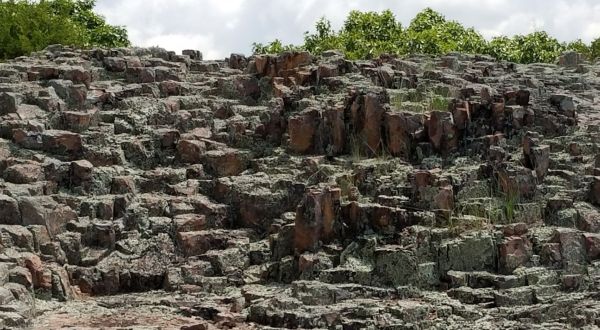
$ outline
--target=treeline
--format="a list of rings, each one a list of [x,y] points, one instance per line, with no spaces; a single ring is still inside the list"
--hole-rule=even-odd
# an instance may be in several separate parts
[[[82,48],[98,46],[113,47],[130,46],[126,29],[122,27],[107,24],[104,18],[94,12],[95,0],[40,0],[36,1],[24,0],[0,0],[0,59],[7,59],[29,54],[33,51],[39,51],[52,44],[63,44]]]
[[[285,45],[278,39],[266,44],[252,43],[254,54],[277,53],[287,50],[298,49],[307,50],[316,55],[328,50],[336,49],[343,51],[349,59],[367,59],[376,57],[383,53],[400,55],[416,53],[439,55],[455,52],[490,55],[500,60],[506,60],[519,63],[554,62],[561,53],[568,50],[574,50],[593,60],[600,57],[600,37],[589,44],[577,40],[567,43],[561,42],[542,31],[521,35],[496,37],[489,41],[473,28],[467,28],[455,21],[449,20],[434,10],[427,8],[417,14],[408,27],[404,28],[391,11],[387,10],[380,13],[351,11],[339,31],[334,30],[327,19],[321,18],[316,24],[314,33],[305,32],[303,45]]]

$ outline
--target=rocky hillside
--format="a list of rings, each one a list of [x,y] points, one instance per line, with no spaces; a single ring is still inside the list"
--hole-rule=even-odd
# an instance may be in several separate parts
[[[44,51],[0,64],[0,328],[74,328],[215,329],[240,328],[403,329],[592,328],[600,325],[600,64],[585,63],[577,53],[565,53],[556,64],[517,65],[482,56],[452,54],[439,58],[416,56],[401,58],[384,57],[371,61],[349,61],[332,50],[317,58],[302,52],[250,57],[234,54],[224,61],[203,61],[201,52],[189,50],[180,55],[158,49],[120,49],[81,51],[53,45]]]

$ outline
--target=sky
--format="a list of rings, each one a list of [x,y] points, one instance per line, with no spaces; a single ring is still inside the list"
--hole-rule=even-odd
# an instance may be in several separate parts
[[[568,41],[580,38],[587,42],[600,37],[600,0],[594,0],[97,0],[96,10],[105,17],[110,24],[123,25],[127,27],[130,39],[136,47],[159,46],[179,53],[184,49],[199,49],[206,59],[219,59],[227,57],[232,53],[250,54],[253,41],[265,43],[277,38],[285,43],[302,44],[304,31],[314,30],[314,23],[321,17],[327,17],[336,29],[341,26],[349,11],[354,9],[379,11],[390,9],[405,27],[419,11],[429,6],[449,19],[458,21],[467,27],[474,27],[487,38],[502,35],[524,34],[542,29],[562,41]]]

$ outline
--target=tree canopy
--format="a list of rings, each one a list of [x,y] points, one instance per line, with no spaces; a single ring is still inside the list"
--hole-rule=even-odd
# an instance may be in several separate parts
[[[588,45],[580,40],[562,43],[542,30],[525,35],[505,36],[495,37],[488,41],[475,28],[467,28],[458,22],[451,20],[447,20],[444,16],[430,8],[426,8],[415,16],[408,27],[404,28],[391,11],[371,12],[351,11],[339,31],[333,29],[329,20],[322,18],[316,23],[314,32],[305,32],[303,45],[284,45],[279,39],[266,44],[253,43],[253,52],[258,54],[265,53],[277,53],[285,50],[298,49],[308,50],[315,55],[333,49],[341,50],[349,59],[367,59],[376,57],[384,53],[400,55],[414,53],[441,55],[451,52],[473,53],[490,55],[498,59],[520,63],[553,62],[564,51],[573,50],[581,53],[589,59],[600,58],[600,37]]]
[[[37,1],[25,0],[0,0],[0,59],[12,58],[28,54],[33,51],[38,51],[52,44],[64,44],[84,48],[98,46],[113,47],[130,46],[126,29],[125,28],[108,24],[102,16],[94,12],[95,0],[41,0]]]

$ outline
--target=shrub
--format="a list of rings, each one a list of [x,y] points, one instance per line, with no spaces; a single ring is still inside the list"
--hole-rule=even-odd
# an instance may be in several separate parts
[[[103,17],[93,12],[96,0],[42,0],[38,1],[22,0],[0,1],[0,58],[5,59],[28,54],[34,51],[39,51],[52,44],[64,44],[83,48],[96,46],[117,47],[130,45],[126,31],[123,27],[108,25]]]
[[[335,49],[341,50],[350,59],[370,59],[385,53],[401,55],[415,53],[438,55],[455,52],[486,54],[498,59],[521,63],[546,62],[554,62],[564,50],[576,50],[591,59],[600,58],[600,37],[589,46],[579,39],[569,43],[561,43],[543,31],[509,37],[503,36],[486,41],[481,34],[472,28],[467,28],[455,21],[447,20],[444,16],[430,8],[426,8],[415,16],[407,28],[404,30],[391,11],[387,10],[380,13],[370,12],[351,11],[339,31],[335,31],[331,26],[331,22],[322,17],[316,24],[314,33],[306,32],[303,45],[295,46],[291,45],[283,46],[280,40],[276,40],[266,45],[254,43],[253,48],[254,53],[276,53],[284,50],[305,49],[314,54],[319,54],[326,50]]]

